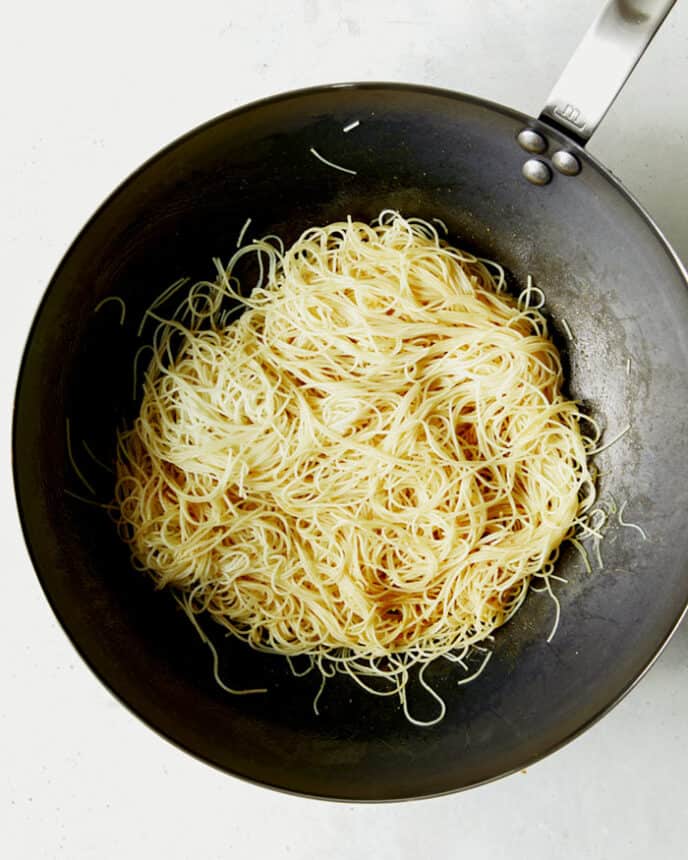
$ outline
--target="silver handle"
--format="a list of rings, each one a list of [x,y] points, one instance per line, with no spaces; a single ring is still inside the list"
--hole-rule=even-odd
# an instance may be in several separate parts
[[[555,124],[584,144],[595,131],[676,0],[609,0],[581,42],[554,87],[539,118]]]

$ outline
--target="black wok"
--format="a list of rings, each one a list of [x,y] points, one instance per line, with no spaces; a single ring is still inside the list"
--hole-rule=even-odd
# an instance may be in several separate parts
[[[609,173],[584,150],[574,108],[558,122],[533,119],[475,98],[430,88],[370,83],[312,89],[278,96],[224,115],[180,139],[144,165],[107,200],[76,239],[52,279],[32,327],[18,383],[14,421],[14,467],[17,498],[29,551],[47,597],[76,648],[105,684],[149,725],[186,750],[228,772],[275,787],[316,796],[363,800],[417,797],[468,787],[521,768],[562,745],[610,708],[646,670],[677,625],[688,600],[686,504],[688,369],[688,295],[685,272],[649,217]],[[307,226],[351,216],[368,220],[384,208],[446,221],[453,239],[506,265],[514,286],[531,273],[547,295],[547,309],[566,364],[570,391],[605,426],[605,440],[631,425],[621,439],[598,456],[600,497],[627,502],[627,516],[642,525],[649,539],[612,523],[601,548],[605,567],[588,575],[574,549],[565,550],[558,564],[561,623],[552,644],[545,643],[553,621],[553,605],[546,595],[532,593],[517,616],[496,635],[493,658],[477,682],[458,688],[455,667],[441,660],[425,676],[447,702],[447,717],[431,729],[409,725],[395,700],[369,697],[343,677],[328,683],[315,716],[311,707],[319,678],[293,679],[282,659],[257,654],[236,641],[216,636],[224,675],[236,686],[266,683],[268,695],[238,698],[224,693],[213,680],[209,653],[168,594],[154,593],[146,577],[134,571],[106,513],[64,492],[86,495],[67,457],[66,418],[70,423],[74,455],[103,501],[112,495],[112,476],[85,456],[82,440],[107,464],[113,460],[115,428],[135,415],[131,373],[141,312],[163,288],[180,276],[210,277],[212,256],[228,257],[244,221],[251,215],[253,236],[274,232],[290,243]],[[526,127],[540,132],[548,149],[538,157],[551,174],[547,185],[531,184],[521,173],[527,158],[516,137]],[[415,682],[408,694],[415,715],[432,717],[435,705]],[[582,168],[577,176],[565,175],[552,166],[558,150],[573,154]],[[115,303],[93,310],[110,295],[122,296],[128,309],[123,327]],[[316,160],[310,148],[358,172],[341,173]],[[347,135],[341,128],[355,119],[361,125]]]

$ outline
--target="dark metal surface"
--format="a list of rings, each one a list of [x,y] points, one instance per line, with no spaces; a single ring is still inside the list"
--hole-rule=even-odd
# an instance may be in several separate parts
[[[143,720],[187,750],[232,773],[286,790],[327,797],[368,800],[430,795],[474,785],[524,766],[556,748],[604,712],[648,666],[680,617],[688,598],[685,464],[688,456],[688,290],[677,261],[642,211],[588,154],[553,129],[497,106],[440,90],[377,84],[298,91],[223,116],[183,138],[146,164],[103,205],[72,246],[53,278],[32,328],[17,389],[14,430],[15,485],[27,544],[46,595],[75,646],[100,678]],[[112,493],[112,477],[83,456],[82,439],[102,460],[112,459],[115,427],[134,414],[131,371],[141,311],[175,278],[212,276],[212,256],[229,257],[245,218],[252,217],[252,236],[276,231],[289,243],[307,226],[346,217],[370,219],[384,207],[445,220],[455,242],[504,262],[516,284],[530,272],[547,296],[547,308],[569,372],[570,389],[607,428],[607,439],[630,423],[631,431],[599,457],[601,498],[627,502],[628,516],[646,528],[648,543],[632,530],[612,526],[602,547],[605,569],[587,575],[575,552],[566,550],[556,572],[570,581],[558,589],[563,615],[555,640],[546,645],[554,610],[546,595],[531,594],[518,616],[496,635],[495,656],[476,683],[457,688],[455,667],[441,660],[425,676],[447,702],[447,718],[432,729],[409,725],[395,700],[369,697],[344,678],[328,684],[316,718],[311,705],[318,678],[293,679],[280,658],[262,656],[229,639],[219,639],[223,674],[234,686],[267,684],[268,695],[234,698],[213,682],[209,654],[167,594],[154,594],[146,578],[134,572],[106,514],[65,494],[84,492],[66,458],[65,418],[70,418],[75,455],[105,501]],[[526,155],[515,139],[526,123],[542,132],[553,150],[574,151],[583,168],[576,178],[555,173],[547,187],[531,186],[520,174]],[[412,712],[422,719],[433,715],[434,702],[414,683],[408,693]],[[128,307],[124,328],[113,303],[93,311],[109,295],[122,296]],[[311,156],[310,148],[358,173],[354,176],[332,170]],[[348,135],[340,129],[354,119],[362,124]],[[568,344],[561,319],[567,320],[575,339]]]

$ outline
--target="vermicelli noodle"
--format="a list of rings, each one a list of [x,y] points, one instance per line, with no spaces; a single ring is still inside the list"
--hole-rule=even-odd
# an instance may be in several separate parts
[[[582,433],[578,405],[562,396],[562,367],[543,315],[529,300],[542,292],[530,284],[520,303],[507,292],[502,268],[450,246],[430,223],[386,210],[371,224],[349,220],[309,229],[285,252],[271,237],[240,248],[226,266],[216,261],[218,279],[195,283],[169,320],[156,303],[147,313],[157,324],[138,418],[119,438],[116,494],[121,532],[139,569],[149,571],[158,587],[171,587],[192,617],[203,612],[257,650],[293,657],[303,655],[327,677],[345,671],[374,694],[400,696],[407,716],[406,687],[411,667],[419,666],[419,680],[440,703],[440,720],[445,705],[423,680],[426,666],[441,655],[460,664],[475,650],[482,669],[491,653],[480,646],[517,611],[534,581],[549,590],[559,547],[594,501],[593,481],[586,460],[596,441]],[[262,277],[250,295],[243,295],[235,272],[246,254],[255,255]],[[239,317],[230,313],[237,301],[245,307]]]

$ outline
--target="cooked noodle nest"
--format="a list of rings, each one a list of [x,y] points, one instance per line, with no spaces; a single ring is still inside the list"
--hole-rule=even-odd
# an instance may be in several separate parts
[[[543,313],[531,306],[531,283],[518,301],[509,294],[501,267],[450,246],[431,223],[385,210],[372,224],[349,220],[307,230],[288,250],[273,236],[240,248],[226,266],[216,259],[217,279],[195,283],[168,318],[156,304],[147,315],[157,322],[138,418],[119,438],[116,493],[120,530],[138,567],[149,572],[159,588],[171,586],[192,618],[203,612],[256,649],[292,657],[306,654],[325,676],[346,671],[374,693],[404,695],[411,665],[426,666],[440,655],[460,663],[516,612],[535,578],[548,590],[560,545],[594,501],[594,482],[586,460],[596,440],[583,433],[578,405],[562,394],[562,365]],[[248,295],[235,274],[250,254],[259,267],[259,281]],[[227,316],[238,302],[244,312]]]

